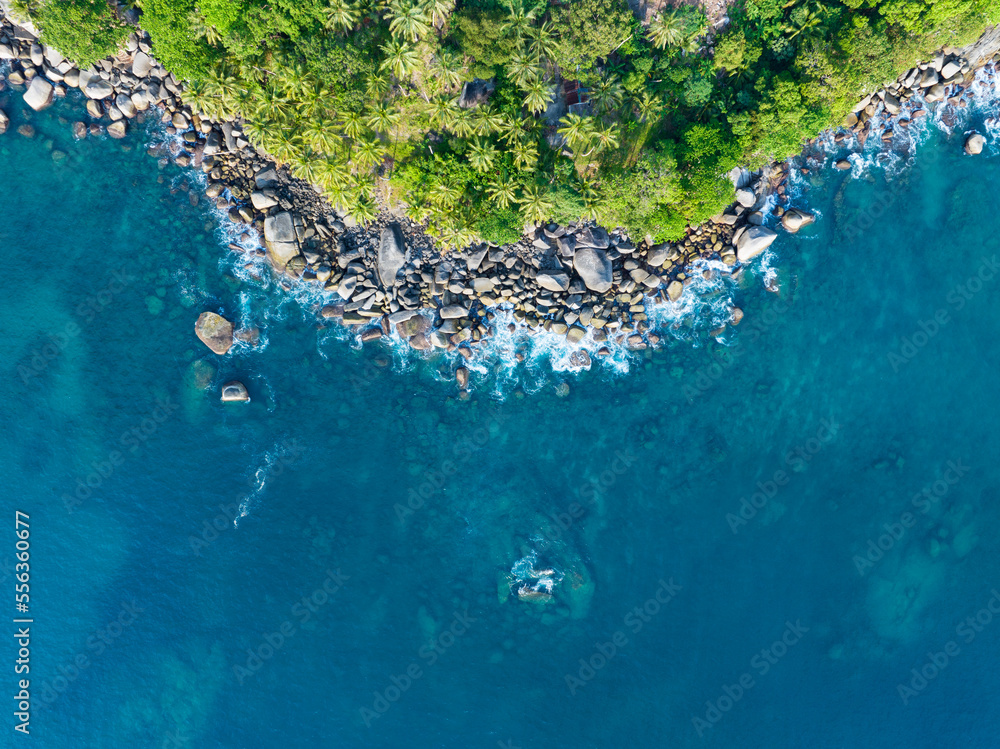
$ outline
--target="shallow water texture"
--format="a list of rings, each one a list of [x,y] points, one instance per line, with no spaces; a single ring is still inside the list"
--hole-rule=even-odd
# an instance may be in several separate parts
[[[448,360],[424,361],[317,328],[312,311],[232,274],[239,265],[206,202],[191,206],[179,171],[144,154],[154,131],[137,127],[125,141],[70,139],[75,100],[31,117],[39,134],[23,139],[20,94],[7,93],[11,130],[0,139],[0,174],[8,189],[0,235],[3,377],[0,381],[4,516],[12,529],[15,508],[31,515],[31,744],[36,747],[514,747],[703,746],[730,747],[994,747],[1000,726],[998,492],[998,241],[993,221],[1000,168],[994,137],[980,158],[962,155],[963,132],[985,116],[971,112],[952,136],[928,125],[913,164],[888,180],[869,154],[854,175],[826,166],[796,180],[797,204],[820,212],[821,221],[796,236],[781,234],[768,261],[782,294],[764,291],[761,268],[752,268],[727,291],[747,316],[719,342],[689,326],[669,347],[577,375],[551,371],[542,358],[517,370],[481,366],[469,401],[458,401]],[[207,308],[261,327],[268,344],[216,358],[193,335],[194,319]],[[219,403],[220,384],[237,377],[250,388],[250,405]],[[13,588],[14,535],[7,531],[1,576]],[[5,664],[17,658],[10,637],[2,646]]]

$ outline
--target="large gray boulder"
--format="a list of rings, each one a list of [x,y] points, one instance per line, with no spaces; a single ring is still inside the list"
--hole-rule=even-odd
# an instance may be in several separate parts
[[[41,76],[36,76],[31,83],[24,95],[24,102],[34,110],[38,111],[47,107],[52,103],[54,88],[51,83]]]
[[[737,243],[737,259],[742,263],[748,262],[760,254],[772,244],[777,235],[772,229],[762,226],[749,226],[740,236]]]
[[[610,238],[607,231],[601,227],[588,227],[580,230],[576,233],[576,243],[577,247],[587,247],[599,249],[607,249],[610,244]]]
[[[382,229],[377,258],[379,278],[384,287],[393,287],[398,271],[406,264],[406,257],[399,225],[393,224]]]
[[[99,78],[94,78],[88,83],[84,89],[85,96],[94,100],[100,100],[110,98],[115,92],[113,87],[109,82]]]
[[[265,219],[264,226],[265,244],[270,262],[276,270],[283,271],[291,258],[299,254],[298,244],[291,214],[287,212],[282,212]]]
[[[736,190],[736,195],[737,203],[742,206],[748,208],[753,206],[756,201],[756,196],[753,189],[741,188]]]
[[[575,270],[584,282],[587,288],[598,293],[604,293],[611,289],[612,281],[612,264],[605,251],[591,247],[581,247],[576,250],[573,260]]]
[[[126,118],[132,118],[136,116],[137,110],[130,97],[124,93],[118,95],[115,100],[115,104]]]
[[[132,73],[138,78],[144,78],[149,75],[153,67],[153,62],[149,55],[141,51],[137,51],[133,59],[132,68]]]
[[[544,271],[539,271],[536,277],[536,281],[538,285],[545,289],[556,292],[566,291],[569,287],[570,283],[570,279],[567,273],[561,270],[557,271],[548,270]]]
[[[460,304],[456,303],[442,307],[439,311],[440,316],[443,320],[448,319],[457,319],[465,317],[469,314],[470,308],[470,304]]]

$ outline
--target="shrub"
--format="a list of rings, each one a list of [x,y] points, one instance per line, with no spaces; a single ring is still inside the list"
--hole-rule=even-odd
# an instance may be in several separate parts
[[[88,66],[103,58],[115,55],[123,45],[129,33],[129,27],[104,0],[61,0],[57,2],[47,2],[39,8],[35,20],[40,27],[42,42],[53,47],[65,56],[84,67]]]

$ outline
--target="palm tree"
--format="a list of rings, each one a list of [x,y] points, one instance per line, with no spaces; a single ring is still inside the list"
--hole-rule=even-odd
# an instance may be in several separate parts
[[[668,14],[655,17],[649,27],[647,35],[654,46],[660,49],[664,49],[669,46],[679,46],[684,42],[687,35],[685,22],[675,9]]]
[[[473,110],[475,123],[474,124],[475,132],[479,135],[491,135],[501,131],[504,125],[504,118],[502,114],[492,107],[481,106]]]
[[[460,197],[459,191],[454,187],[442,181],[438,181],[430,188],[429,193],[431,202],[442,208],[454,205]]]
[[[584,180],[579,187],[579,193],[584,202],[585,209],[583,216],[588,219],[597,220],[603,206],[603,200],[594,183]]]
[[[602,152],[606,150],[619,148],[620,143],[618,137],[618,127],[615,123],[603,128],[597,128],[594,130],[593,139],[595,143],[594,147],[585,156],[595,151]]]
[[[443,26],[447,18],[453,10],[455,5],[455,0],[424,0],[424,10],[426,14],[430,19],[432,24],[439,28]]]
[[[369,99],[377,101],[382,100],[391,88],[391,80],[386,74],[379,74],[368,77],[366,88],[366,95]]]
[[[528,221],[535,223],[541,223],[549,217],[554,209],[554,204],[542,187],[534,184],[525,187],[521,196],[518,201],[522,213]]]
[[[471,111],[463,108],[453,107],[450,128],[454,134],[460,137],[469,137],[474,132],[474,128]]]
[[[345,134],[354,139],[359,138],[365,132],[367,127],[365,119],[361,113],[349,110],[343,114],[343,125]]]
[[[328,157],[320,162],[318,167],[320,172],[319,179],[320,184],[331,190],[334,188],[340,189],[346,196],[346,190],[350,187],[351,179],[351,175],[349,167],[344,161]],[[339,205],[345,205],[348,201],[343,201]]]
[[[446,88],[453,88],[461,84],[463,76],[462,75],[463,65],[460,56],[449,50],[443,49],[436,54],[434,61],[440,80],[444,83]]]
[[[486,189],[487,195],[502,208],[506,208],[515,201],[516,196],[515,183],[510,179],[506,177],[502,177],[490,184]]]
[[[428,24],[429,18],[424,8],[413,0],[392,0],[389,5],[390,31],[394,36],[401,35],[410,42],[415,42],[419,37],[428,34],[430,29]]]
[[[515,53],[511,58],[507,66],[507,72],[516,85],[523,88],[527,83],[540,77],[540,70],[535,60],[530,54],[523,50]]]
[[[275,134],[272,145],[268,149],[273,157],[279,162],[290,163],[294,161],[299,155],[301,151],[297,139],[282,132]]]
[[[297,100],[301,99],[308,89],[315,81],[306,67],[299,59],[284,63],[279,69],[274,78],[275,84],[279,87],[286,98]]]
[[[382,104],[372,110],[372,113],[367,122],[370,127],[374,130],[388,134],[396,123],[398,123],[400,117],[399,113],[391,109],[389,106]]]
[[[438,97],[430,101],[426,106],[428,115],[432,123],[438,126],[448,126],[452,119],[453,113],[453,108],[447,99],[443,97]]]
[[[222,35],[216,27],[208,23],[197,7],[188,14],[187,21],[187,26],[190,33],[197,38],[203,38],[210,45],[215,46],[221,44],[223,40]]]
[[[646,122],[658,111],[662,108],[662,101],[658,95],[651,95],[648,91],[644,91],[636,102],[639,113],[640,121]]]
[[[557,46],[555,25],[550,21],[546,21],[539,26],[529,28],[527,32],[527,36],[530,40],[530,48],[532,53],[536,59],[551,58],[555,57]]]
[[[515,166],[526,171],[534,171],[538,158],[537,143],[526,138],[519,140],[513,145],[512,152]]]
[[[493,166],[497,152],[494,146],[489,142],[477,137],[472,143],[469,154],[469,161],[471,165],[476,171],[481,173],[489,171]]]
[[[508,16],[507,20],[501,25],[501,33],[509,35],[519,40],[525,35],[531,26],[536,14],[536,9],[533,8],[529,10],[525,8],[524,0],[507,0]]]
[[[405,78],[419,66],[421,61],[419,55],[413,47],[394,38],[381,48],[386,57],[380,66],[379,71],[388,70],[399,79]]]
[[[385,149],[381,141],[376,138],[359,140],[356,144],[356,156],[355,160],[365,171],[383,162],[385,154]]]
[[[594,132],[594,128],[590,118],[586,118],[570,112],[560,122],[563,126],[556,131],[564,137],[570,148],[574,151],[580,150],[592,139]]]
[[[349,31],[355,27],[360,19],[360,12],[358,8],[346,0],[330,0],[330,4],[325,10],[327,28],[334,31]]]
[[[303,134],[310,146],[326,154],[333,154],[343,143],[334,121],[322,117],[307,120]]]
[[[355,201],[350,212],[361,225],[366,225],[376,218],[378,214],[378,207],[371,195],[364,191]]]
[[[535,114],[539,114],[545,110],[554,97],[552,88],[539,79],[530,82],[525,89],[524,105],[530,111]]]
[[[618,109],[621,105],[623,98],[623,88],[614,74],[608,74],[599,81],[592,89],[589,94],[589,98],[599,112],[607,113]]]
[[[324,171],[322,166],[323,160],[319,155],[311,149],[307,148],[291,163],[292,169],[296,177],[311,183],[318,183],[322,178]]]

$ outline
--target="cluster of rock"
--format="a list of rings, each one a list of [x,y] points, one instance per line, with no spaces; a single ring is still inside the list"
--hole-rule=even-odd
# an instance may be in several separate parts
[[[81,69],[54,49],[40,44],[33,30],[0,18],[0,62],[8,61],[12,67],[6,79],[11,85],[25,85],[24,102],[36,111],[49,107],[55,97],[64,97],[70,88],[79,88],[85,96],[88,115],[95,120],[108,119],[107,134],[115,138],[123,138],[127,131],[127,121],[154,107],[178,102],[181,88],[177,80],[151,57],[148,37],[130,35],[125,49],[118,57],[101,60],[93,66]],[[103,127],[96,123],[76,122],[73,127],[76,138],[102,134]]]
[[[233,250],[262,253],[283,284],[310,283],[327,291],[335,301],[319,310],[320,317],[359,327],[364,342],[396,332],[418,350],[445,349],[471,357],[473,344],[494,334],[497,306],[510,306],[515,319],[531,330],[548,331],[575,343],[589,335],[599,344],[605,340],[640,350],[660,340],[649,324],[646,304],[676,302],[694,279],[692,265],[699,260],[714,260],[735,271],[772,244],[777,234],[765,226],[761,207],[769,191],[782,193],[787,173],[772,167],[757,175],[735,169],[736,204],[703,226],[689,228],[683,241],[656,244],[647,238],[635,242],[621,230],[608,231],[590,223],[532,226],[520,242],[502,247],[485,244],[458,251],[441,251],[416,224],[385,210],[370,226],[362,227],[348,214],[335,211],[310,185],[291,176],[288,170],[253,148],[238,122],[212,122],[183,103],[181,85],[152,57],[149,38],[141,32],[131,35],[123,52],[82,71],[53,50],[42,47],[33,32],[4,20],[0,30],[0,57],[13,62],[9,82],[26,86],[25,102],[34,109],[42,109],[73,86],[83,91],[92,120],[110,119],[109,135],[123,137],[127,120],[157,106],[168,133],[180,136],[169,145],[170,155],[180,166],[201,169],[207,176],[207,196],[234,221],[252,226],[264,237],[265,250],[247,250],[234,243]],[[231,326],[217,336],[209,332],[202,339],[217,353],[224,354],[235,337]],[[793,232],[812,218],[800,212],[783,215],[784,227]],[[74,123],[77,138],[102,131],[100,124]],[[581,350],[574,362],[587,367],[590,356]],[[198,330],[219,321],[199,319]],[[153,147],[151,154],[166,157],[161,148]],[[611,349],[603,345],[597,354],[608,355]],[[248,267],[258,267],[248,256]]]
[[[989,55],[973,54],[978,49],[974,45],[964,51],[945,47],[929,62],[921,64],[907,71],[887,87],[873,93],[861,100],[843,123],[847,129],[854,131],[863,146],[868,137],[876,136],[886,143],[893,141],[898,129],[907,129],[912,121],[927,115],[927,110],[922,103],[962,108],[968,105],[962,94],[975,77],[978,68],[1000,60],[1000,52]],[[966,149],[969,154],[979,153],[986,140],[980,135],[973,134],[967,141]],[[841,160],[836,163],[837,168],[847,170],[851,168],[849,161]],[[954,114],[945,112],[945,124],[954,124]],[[872,118],[881,113],[889,116],[878,120]],[[881,123],[877,133],[873,127],[876,121]],[[846,136],[842,133],[836,137],[841,140]],[[918,96],[917,102],[910,102]]]

